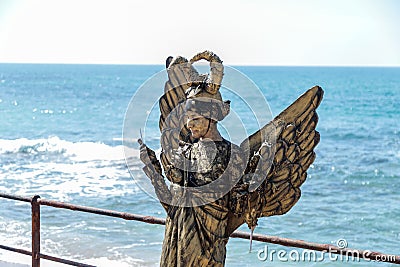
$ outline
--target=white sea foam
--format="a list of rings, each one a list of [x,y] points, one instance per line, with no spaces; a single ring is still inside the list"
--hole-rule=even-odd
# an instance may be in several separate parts
[[[115,146],[111,146],[98,142],[72,142],[63,140],[56,136],[45,139],[34,139],[32,140],[23,138],[12,140],[0,139],[0,154],[21,153],[33,154],[46,153],[56,153],[71,157],[71,159],[78,161],[109,160],[124,160],[124,149],[129,152],[129,156],[138,156],[138,149],[130,148],[125,148],[121,145]]]
[[[138,158],[139,150],[132,148],[125,148],[121,145],[111,146],[103,143],[87,142],[69,142],[56,137],[52,137],[45,139],[39,139],[31,140],[24,138],[13,140],[0,139],[0,154],[4,159],[0,173],[0,189],[5,192],[23,195],[41,194],[62,201],[69,201],[73,195],[86,197],[107,196],[119,196],[125,194],[135,194],[140,190],[135,184],[131,177],[125,162],[124,152],[129,154],[129,166],[139,169],[141,164]]]

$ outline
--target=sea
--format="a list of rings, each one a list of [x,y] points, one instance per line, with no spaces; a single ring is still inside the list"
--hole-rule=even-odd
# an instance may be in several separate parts
[[[133,140],[124,139],[124,132],[131,131],[133,139],[146,131],[147,144],[159,152],[158,144],[160,136],[157,119],[149,119],[146,126],[133,124],[126,130],[126,119],[133,112],[144,112],[137,103],[151,103],[156,118],[158,106],[154,95],[161,96],[165,80],[162,65],[8,64],[0,64],[0,192],[27,197],[38,195],[44,199],[162,218],[166,217],[164,209],[139,182],[145,178],[138,155],[139,145]],[[302,195],[299,201],[287,214],[259,219],[255,233],[333,245],[341,244],[350,248],[382,252],[391,255],[400,255],[400,67],[317,67],[231,66],[253,82],[269,105],[265,110],[265,119],[277,115],[309,88],[319,84],[324,90],[324,98],[318,110],[319,120],[317,128],[322,138],[315,150],[317,157],[308,172],[308,178],[301,187]],[[164,234],[164,226],[68,210],[41,206],[41,253],[98,266],[158,266]],[[310,259],[301,256],[311,251],[254,241],[250,253],[249,240],[230,238],[227,247],[226,266],[391,266],[387,263],[317,253]],[[29,203],[0,198],[0,245],[31,250],[31,213]],[[0,249],[0,262],[30,265],[31,257]],[[153,77],[161,77],[147,93],[141,89]],[[42,266],[64,266],[43,259]],[[244,224],[239,230],[250,232]],[[231,125],[230,132],[236,132],[235,125]]]

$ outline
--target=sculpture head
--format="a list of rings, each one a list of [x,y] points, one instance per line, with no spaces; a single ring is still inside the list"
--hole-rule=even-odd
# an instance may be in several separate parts
[[[223,101],[220,93],[218,90],[216,93],[212,94],[202,88],[202,84],[198,86],[190,88],[187,92],[187,99],[185,103],[186,126],[191,132],[193,138],[198,139],[203,137],[213,139],[220,136],[216,126],[217,122],[222,120],[229,114],[230,108],[230,101]]]
[[[186,115],[186,125],[189,130],[190,130],[191,134],[194,139],[207,138],[208,138],[210,134],[213,130],[211,130],[216,123],[215,121],[209,119],[204,117],[196,112],[188,111]]]

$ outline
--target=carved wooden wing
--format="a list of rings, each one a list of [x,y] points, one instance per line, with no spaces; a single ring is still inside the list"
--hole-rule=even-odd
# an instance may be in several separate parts
[[[161,133],[161,137],[160,139],[162,151],[160,157],[164,170],[168,170],[172,166],[171,162],[173,156],[172,152],[178,148],[180,140],[184,140],[185,137],[189,132],[181,118],[183,114],[183,104],[186,100],[185,91],[190,87],[190,71],[193,71],[191,65],[186,58],[182,57],[172,58],[173,57],[168,57],[166,64],[168,79],[165,84],[164,93],[160,98],[159,103],[160,112],[159,127]],[[168,172],[165,173],[167,177],[171,182],[171,177]]]
[[[307,170],[313,162],[316,156],[314,150],[320,139],[319,133],[316,129],[318,118],[316,111],[323,97],[323,90],[319,86],[315,86],[307,91],[269,123],[241,143],[241,148],[245,150],[250,156],[255,155],[249,162],[246,171],[251,179],[250,188],[249,205],[246,209],[247,216],[258,218],[257,217],[279,215],[284,214],[290,210],[300,198],[301,194],[300,187],[306,179],[307,175]]]

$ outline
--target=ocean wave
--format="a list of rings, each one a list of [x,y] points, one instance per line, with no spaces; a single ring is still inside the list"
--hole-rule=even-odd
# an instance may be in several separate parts
[[[139,159],[139,149],[129,148],[121,145],[113,146],[96,142],[70,142],[55,136],[44,139],[29,139],[23,138],[12,140],[0,139],[0,162],[1,166],[0,173],[0,190],[4,192],[22,195],[28,195],[39,194],[43,197],[64,201],[69,201],[80,197],[91,198],[118,196],[128,194],[135,195],[141,191],[132,179],[132,175],[129,171],[127,165],[129,161],[130,171],[140,170],[142,165]],[[127,160],[124,159],[127,154]]]
[[[77,161],[84,161],[107,160],[117,161],[125,159],[125,153],[131,157],[136,157],[140,154],[138,149],[125,147],[121,145],[116,146],[112,146],[99,142],[72,142],[63,140],[56,136],[55,136],[44,139],[32,139],[23,138],[11,140],[4,139],[0,139],[0,154],[24,154],[37,155],[35,154],[62,155],[68,157],[72,160]]]

